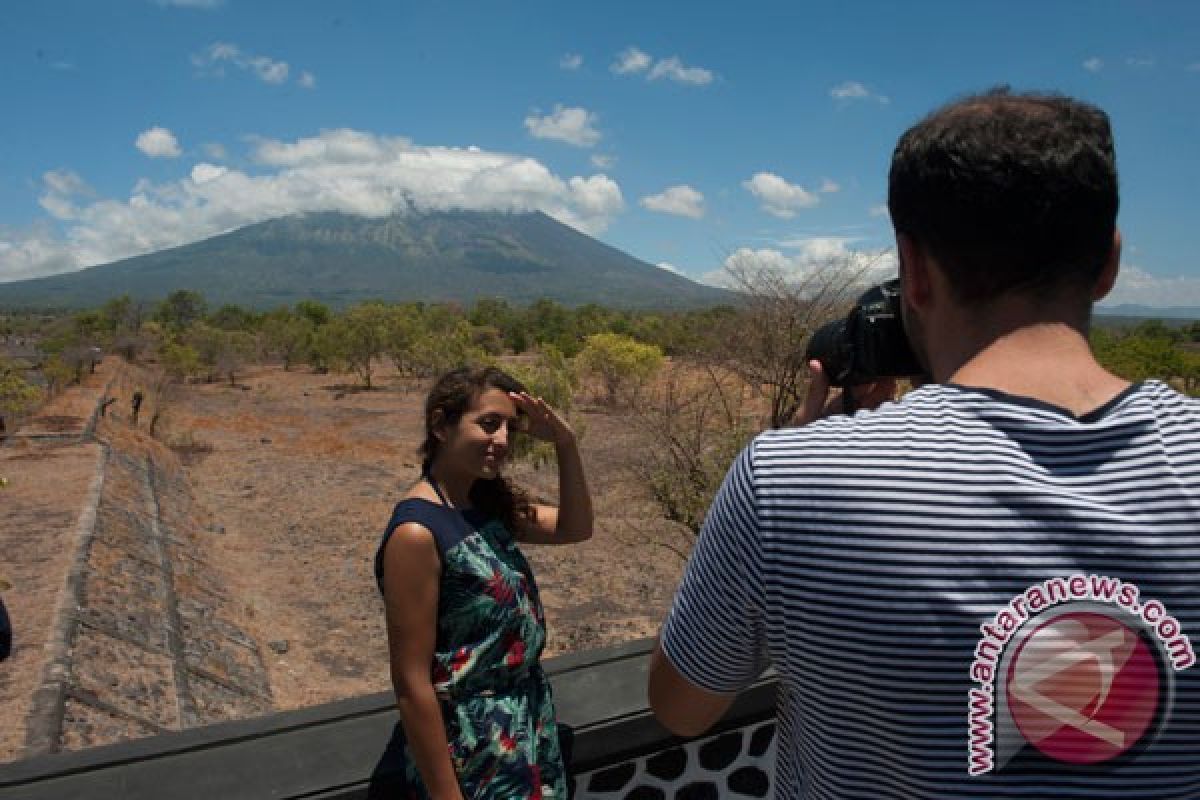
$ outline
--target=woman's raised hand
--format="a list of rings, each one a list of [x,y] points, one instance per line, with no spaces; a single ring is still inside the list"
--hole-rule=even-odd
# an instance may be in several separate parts
[[[552,442],[557,445],[567,443],[573,440],[574,434],[567,422],[548,404],[542,398],[532,396],[526,392],[510,392],[509,396],[525,419],[520,430],[539,440]]]

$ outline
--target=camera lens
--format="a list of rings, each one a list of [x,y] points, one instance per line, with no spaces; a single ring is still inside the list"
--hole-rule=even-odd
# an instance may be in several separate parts
[[[831,384],[835,386],[844,386],[843,380],[851,373],[853,362],[852,342],[846,333],[847,319],[840,319],[829,323],[816,330],[810,338],[806,351],[805,360],[818,360]]]

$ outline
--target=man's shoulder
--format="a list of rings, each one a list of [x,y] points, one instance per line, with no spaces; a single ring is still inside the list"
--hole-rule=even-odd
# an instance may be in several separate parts
[[[822,418],[804,426],[773,429],[759,434],[755,439],[755,446],[769,448],[803,443],[807,446],[818,446],[823,442],[837,443],[852,438],[858,440],[874,436],[889,438],[909,428],[925,428],[942,424],[948,419],[971,415],[979,399],[940,385],[930,385],[913,390],[897,400],[885,403],[876,409],[859,411],[851,415],[838,415]]]

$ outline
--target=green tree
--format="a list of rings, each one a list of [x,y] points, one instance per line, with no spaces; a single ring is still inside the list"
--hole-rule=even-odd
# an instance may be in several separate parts
[[[202,368],[199,355],[195,349],[189,345],[175,342],[168,342],[161,348],[160,355],[161,365],[167,377],[176,382],[184,382],[200,373]]]
[[[296,304],[295,313],[309,321],[315,329],[329,323],[333,316],[328,306],[314,300],[303,300]]]
[[[1168,337],[1138,333],[1119,334],[1105,329],[1094,329],[1091,334],[1092,349],[1097,359],[1103,366],[1126,380],[1137,382],[1153,378],[1165,380],[1184,377],[1184,352]]]
[[[236,304],[225,304],[208,316],[208,323],[214,327],[228,331],[243,331],[250,332],[256,330],[259,324],[259,315]]]
[[[662,351],[657,346],[642,344],[627,336],[613,333],[599,333],[588,337],[583,349],[576,358],[576,364],[582,375],[597,378],[605,391],[604,400],[609,406],[615,406],[623,399],[636,394],[655,374],[662,366],[664,359]]]
[[[170,331],[176,333],[181,332],[204,317],[207,311],[207,302],[202,294],[194,290],[180,289],[169,294],[157,307],[154,314],[154,318]]]
[[[223,329],[220,333],[220,348],[214,365],[218,376],[225,376],[231,386],[236,385],[237,375],[246,365],[254,360],[256,345],[256,340],[250,332],[239,330],[227,331]]]
[[[486,354],[473,340],[473,327],[464,314],[456,307],[445,305],[419,306],[419,330],[410,355],[411,372],[415,377],[427,378],[435,376],[462,365],[480,363],[486,360]]]
[[[56,394],[77,380],[77,369],[64,361],[60,355],[52,355],[42,365],[41,372],[47,383],[51,394]]]
[[[424,331],[424,327],[421,317],[421,311],[416,305],[392,306],[387,322],[385,352],[401,375],[414,375],[414,358],[418,342]]]
[[[304,357],[311,346],[315,327],[310,318],[296,314],[285,307],[268,313],[263,319],[260,332],[264,350],[272,356],[282,360],[285,371],[290,370],[292,364]]]
[[[344,314],[333,319],[326,327],[325,341],[335,359],[354,371],[367,389],[371,389],[375,361],[386,353],[392,310],[380,303],[367,302],[353,307]]]
[[[188,346],[196,353],[199,363],[204,369],[206,382],[211,382],[217,379],[218,375],[217,363],[225,346],[224,336],[225,332],[202,321],[195,321],[183,332],[180,341]]]
[[[535,342],[539,344],[552,343],[569,356],[574,356],[580,350],[580,340],[571,331],[571,314],[565,307],[549,299],[543,298],[533,303],[526,311],[525,317],[527,325]]]
[[[44,400],[44,393],[40,388],[29,383],[13,363],[0,357],[0,418],[10,424],[12,429],[16,428],[15,420],[33,411]]]

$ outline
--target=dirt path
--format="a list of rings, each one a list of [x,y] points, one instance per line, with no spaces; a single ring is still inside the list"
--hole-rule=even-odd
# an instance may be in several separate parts
[[[79,443],[110,375],[104,365],[82,385],[58,396],[0,447],[0,477],[7,478],[8,486],[0,489],[0,589],[14,629],[13,652],[0,668],[0,762],[19,756],[25,745],[25,722],[34,692],[42,678],[48,653],[47,644],[56,627],[56,619],[79,538],[77,523],[88,500],[103,454],[100,445]]]

